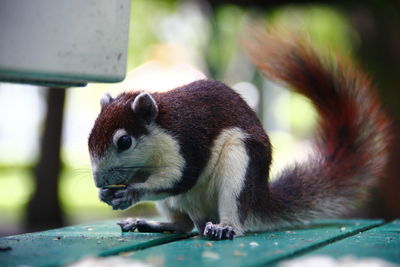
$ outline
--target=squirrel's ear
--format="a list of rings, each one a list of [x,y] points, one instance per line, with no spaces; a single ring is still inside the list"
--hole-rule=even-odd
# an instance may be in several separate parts
[[[107,106],[113,101],[113,99],[109,93],[107,93],[103,95],[100,100],[101,110],[102,110]]]
[[[147,123],[149,124],[155,120],[158,114],[158,107],[156,102],[153,97],[149,93],[143,92],[138,95],[132,103],[131,106],[132,110],[139,116]]]

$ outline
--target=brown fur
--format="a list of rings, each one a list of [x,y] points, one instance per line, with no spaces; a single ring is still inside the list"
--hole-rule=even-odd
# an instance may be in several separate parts
[[[140,92],[135,92],[133,93],[123,93],[111,101],[111,103],[103,107],[93,127],[88,140],[89,150],[92,155],[98,157],[102,156],[105,151],[112,141],[112,136],[116,130],[122,128],[126,129],[129,134],[135,137],[138,137],[148,132],[138,117],[131,109],[131,103],[133,100]]]
[[[247,43],[248,50],[254,63],[270,78],[291,87],[311,100],[320,116],[315,143],[315,152],[306,163],[295,165],[286,169],[276,181],[271,184],[271,198],[267,214],[270,218],[289,220],[304,219],[316,217],[342,214],[359,201],[364,199],[371,184],[375,183],[386,163],[389,134],[389,122],[372,91],[370,79],[356,67],[337,58],[337,64],[325,63],[304,39],[293,35],[286,39],[275,34],[256,32],[252,36],[252,42]]]

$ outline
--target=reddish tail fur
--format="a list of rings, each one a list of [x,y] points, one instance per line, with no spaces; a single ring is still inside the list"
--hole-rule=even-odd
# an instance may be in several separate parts
[[[278,220],[300,220],[323,216],[335,216],[345,212],[356,203],[364,199],[370,186],[374,184],[382,172],[387,160],[387,149],[389,137],[389,122],[378,101],[377,97],[372,92],[370,79],[356,67],[338,59],[334,64],[318,56],[307,42],[296,36],[286,39],[281,38],[276,35],[257,32],[247,46],[254,63],[270,78],[280,83],[287,85],[310,99],[319,114],[319,120],[318,131],[315,140],[315,149],[308,162],[297,164],[286,169],[277,180],[271,183],[271,216]]]

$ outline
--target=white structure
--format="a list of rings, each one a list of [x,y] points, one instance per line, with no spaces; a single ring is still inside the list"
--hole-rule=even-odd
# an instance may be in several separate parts
[[[6,81],[61,86],[75,86],[84,85],[88,82],[118,82],[125,78],[127,53],[130,6],[130,0],[0,0],[0,81]]]

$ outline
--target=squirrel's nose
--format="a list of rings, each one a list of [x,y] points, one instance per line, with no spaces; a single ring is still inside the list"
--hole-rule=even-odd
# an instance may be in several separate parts
[[[106,179],[105,180],[103,175],[100,175],[100,173],[95,171],[94,173],[93,171],[93,176],[95,184],[96,187],[98,188],[102,188],[108,185],[109,184]]]

